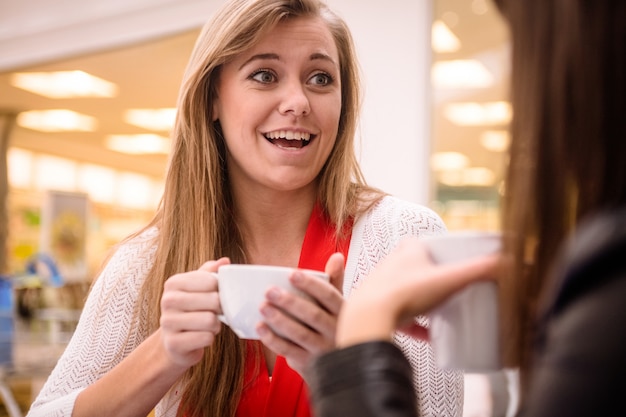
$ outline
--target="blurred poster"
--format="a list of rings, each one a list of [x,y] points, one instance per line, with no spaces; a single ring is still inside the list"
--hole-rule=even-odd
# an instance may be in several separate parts
[[[41,219],[41,234],[40,251],[50,256],[55,262],[63,282],[67,283],[83,281],[87,280],[86,241],[88,207],[89,201],[86,193],[79,193],[47,190],[44,196]]]

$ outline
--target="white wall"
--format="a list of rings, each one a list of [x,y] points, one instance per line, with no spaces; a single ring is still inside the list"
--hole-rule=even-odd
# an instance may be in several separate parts
[[[429,74],[431,54],[430,43],[430,30],[432,15],[432,0],[327,0],[328,4],[346,20],[353,31],[365,81],[365,98],[362,117],[360,154],[364,173],[370,183],[392,194],[411,201],[427,204],[430,197],[428,159],[430,151],[430,95]],[[30,0],[10,1],[2,0],[0,4],[0,71],[5,71],[63,57],[100,49],[107,49],[200,26],[216,8],[220,0],[55,0]]]
[[[399,197],[426,205],[430,200],[429,158],[430,152],[430,83],[429,79],[431,60],[430,31],[432,19],[432,0],[395,0],[375,1],[353,0],[327,0],[328,4],[344,18],[352,29],[362,67],[365,86],[365,96],[361,127],[362,146],[361,153],[362,167],[367,180],[373,185]]]

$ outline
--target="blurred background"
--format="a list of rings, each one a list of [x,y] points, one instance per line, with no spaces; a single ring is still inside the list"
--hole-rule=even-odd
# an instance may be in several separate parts
[[[20,1],[0,0],[0,204],[0,224],[0,243],[4,249],[0,267],[0,343],[0,394],[3,398],[0,414],[16,417],[26,410],[72,333],[90,284],[110,247],[151,219],[162,191],[179,83],[200,28],[222,0],[112,0],[105,2],[90,0],[28,0]],[[358,149],[366,178],[374,185],[400,197],[424,204],[438,212],[450,229],[498,230],[498,208],[509,140],[507,126],[512,114],[507,99],[509,45],[505,26],[490,0],[392,0],[366,3],[360,0],[327,0],[328,4],[346,20],[353,31],[365,82],[365,97]],[[509,404],[507,374],[468,379],[466,416],[506,415]]]

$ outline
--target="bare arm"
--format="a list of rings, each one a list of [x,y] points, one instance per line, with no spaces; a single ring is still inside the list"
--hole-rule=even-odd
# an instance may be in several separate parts
[[[161,331],[157,330],[126,358],[117,366],[102,378],[88,387],[77,397],[72,417],[86,416],[146,416],[187,368],[172,363],[163,347]]]

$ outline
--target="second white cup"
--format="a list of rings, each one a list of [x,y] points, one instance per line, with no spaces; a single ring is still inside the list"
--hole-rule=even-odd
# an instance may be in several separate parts
[[[499,334],[498,288],[496,282],[480,282],[469,285],[430,313],[430,337],[438,367],[445,369],[460,369],[466,372],[489,372],[501,369]],[[450,263],[499,252],[501,246],[501,234],[494,232],[466,231],[464,232],[454,232],[444,235],[423,238],[434,262],[439,264]]]
[[[238,337],[245,339],[259,339],[255,326],[264,319],[260,311],[260,307],[265,300],[265,294],[270,287],[276,286],[298,294],[306,299],[308,296],[295,288],[290,283],[289,278],[295,269],[289,267],[243,264],[231,264],[221,266],[215,275],[218,281],[219,296],[223,314],[219,316],[220,320],[231,328]],[[307,273],[328,281],[330,277],[322,271],[302,270]]]

